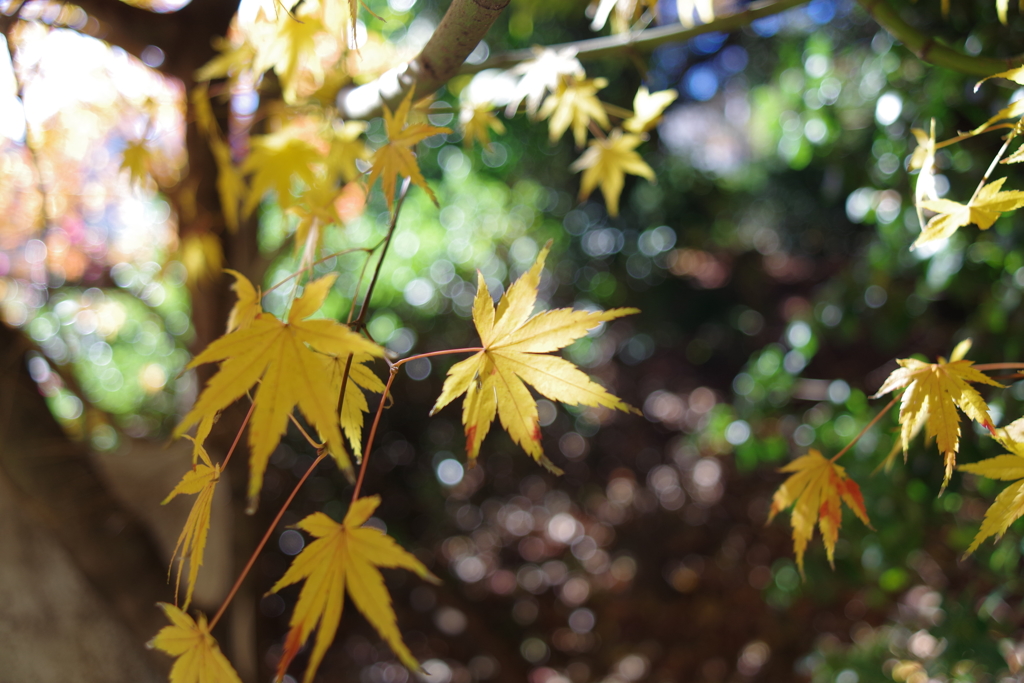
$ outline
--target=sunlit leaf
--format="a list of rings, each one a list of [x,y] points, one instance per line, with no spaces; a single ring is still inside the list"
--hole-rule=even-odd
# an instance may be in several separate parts
[[[910,358],[897,360],[901,367],[891,373],[874,397],[879,397],[887,393],[906,387],[902,400],[899,418],[904,454],[909,447],[909,443],[924,425],[929,436],[935,436],[938,449],[943,456],[945,467],[943,487],[947,484],[955,464],[959,446],[960,428],[957,407],[970,417],[992,431],[993,425],[986,402],[970,383],[982,383],[998,387],[1004,386],[972,367],[973,362],[963,359],[971,345],[969,339],[957,345],[949,361],[940,357],[938,363],[931,364]]]
[[[419,664],[402,640],[390,598],[379,568],[404,568],[427,580],[438,581],[421,562],[377,528],[363,526],[380,503],[379,495],[359,499],[352,504],[341,525],[319,511],[303,519],[296,526],[316,538],[293,561],[286,573],[270,590],[274,593],[289,585],[305,581],[290,621],[291,629],[286,639],[277,670],[278,679],[283,677],[296,654],[316,628],[317,634],[303,681],[310,683],[336,633],[341,618],[346,593],[403,664],[414,671],[419,670]]]
[[[493,106],[489,103],[478,103],[471,105],[464,105],[460,110],[460,124],[463,128],[463,141],[466,148],[472,147],[473,143],[478,142],[483,148],[490,148],[490,135],[492,131],[500,135],[505,133],[506,129],[503,123],[497,119],[493,112]]]
[[[451,367],[441,393],[432,410],[432,415],[465,392],[463,419],[470,462],[477,458],[481,444],[496,415],[513,440],[537,461],[552,471],[560,472],[543,454],[536,401],[527,387],[527,383],[549,399],[575,405],[598,406],[633,412],[637,411],[609,393],[569,361],[545,354],[567,346],[601,323],[638,312],[635,308],[622,308],[605,311],[550,310],[532,316],[544,263],[550,247],[550,242],[541,252],[533,266],[508,288],[496,310],[482,276],[478,272],[478,288],[473,310],[473,319],[484,350]]]
[[[1000,493],[986,512],[981,527],[964,555],[972,554],[988,537],[1001,537],[1012,523],[1024,515],[1024,444],[1011,438],[1010,433],[1019,429],[1023,420],[1017,420],[1014,424],[1010,425],[1004,430],[998,430],[997,439],[1013,454],[1006,454],[974,463],[965,464],[958,467],[959,470],[997,480],[1012,481],[1017,480]]]
[[[638,134],[623,134],[622,129],[616,129],[605,139],[594,139],[589,143],[589,147],[570,168],[575,172],[583,171],[580,192],[580,201],[585,200],[599,183],[610,216],[617,216],[619,212],[619,199],[623,188],[626,173],[640,176],[652,181],[655,177],[653,170],[634,149],[641,144],[642,140]]]
[[[182,236],[178,257],[188,274],[188,281],[193,284],[210,279],[216,273],[222,270],[224,255],[218,235],[208,232],[201,233],[189,233]]]
[[[676,0],[677,13],[681,24],[685,27],[689,28],[694,26],[694,13],[696,13],[701,23],[708,23],[714,20],[715,17],[713,5],[713,0]]]
[[[366,122],[356,121],[348,121],[344,123],[335,123],[330,130],[330,145],[326,161],[328,176],[333,177],[339,174],[347,182],[354,181],[362,175],[356,165],[356,160],[368,160],[371,156],[371,151],[367,148],[363,136],[367,127]]]
[[[647,132],[655,127],[660,120],[665,109],[673,103],[678,97],[678,91],[671,89],[650,93],[646,86],[641,86],[636,93],[633,104],[634,115],[623,122],[622,127],[629,132],[639,134]]]
[[[266,192],[273,190],[282,209],[295,205],[296,199],[292,192],[292,184],[295,178],[301,179],[306,185],[313,185],[317,179],[312,165],[322,163],[322,153],[290,127],[276,133],[251,137],[251,151],[242,166],[242,172],[253,174],[250,191],[243,207],[243,215],[248,216],[259,203]]]
[[[791,521],[796,560],[800,573],[804,575],[804,555],[816,523],[820,529],[830,565],[834,565],[834,553],[842,518],[840,501],[844,502],[870,529],[870,523],[859,486],[846,475],[844,468],[826,459],[815,449],[810,449],[807,454],[794,460],[778,471],[792,474],[774,494],[768,519],[769,523],[779,512],[792,506]]]
[[[920,225],[925,225],[922,209],[922,202],[940,199],[936,187],[935,164],[936,145],[935,132],[935,118],[931,122],[930,134],[916,128],[911,131],[914,135],[918,144],[912,155],[908,170],[918,170],[918,177],[915,186],[915,205]]]
[[[151,179],[150,167],[152,162],[153,153],[144,140],[129,142],[123,151],[121,169],[129,172],[131,185],[142,187]]]
[[[286,323],[267,313],[258,314],[248,328],[236,330],[213,342],[189,364],[190,368],[204,363],[222,361],[218,373],[211,378],[191,410],[176,428],[175,435],[179,436],[205,416],[217,413],[241,397],[256,383],[261,382],[254,398],[255,407],[249,429],[250,459],[249,508],[254,510],[269,458],[287,427],[289,415],[295,404],[327,440],[328,446],[342,470],[351,471],[351,464],[345,454],[336,410],[337,396],[324,369],[323,355],[346,356],[350,353],[365,353],[375,357],[383,354],[380,347],[333,320],[305,320],[320,308],[336,277],[332,274],[308,284],[303,293],[293,304]]]
[[[537,115],[541,119],[549,118],[549,137],[552,142],[557,142],[571,125],[576,146],[581,148],[585,141],[589,125],[593,122],[606,130],[609,124],[606,112],[596,93],[607,86],[608,82],[605,78],[579,79],[568,77],[559,81],[557,89],[548,96]]]
[[[525,100],[527,114],[531,117],[536,116],[545,95],[556,90],[565,76],[577,79],[585,79],[585,71],[576,56],[577,52],[572,46],[556,50],[549,48],[535,48],[536,58],[522,63],[509,70],[509,74],[520,77],[510,97],[510,101],[505,112],[507,118],[515,115],[521,103]]]
[[[398,176],[409,177],[412,182],[425,190],[436,205],[437,199],[422,175],[412,149],[419,141],[437,134],[453,132],[447,127],[436,127],[423,123],[406,125],[412,107],[413,93],[411,89],[393,114],[385,104],[384,109],[385,128],[389,141],[377,149],[372,158],[372,167],[366,187],[372,187],[379,176],[389,208],[393,205],[397,180]]]
[[[297,93],[301,74],[306,71],[311,77],[316,88],[324,81],[323,59],[317,51],[317,40],[319,35],[325,32],[325,28],[317,14],[318,7],[306,8],[304,2],[296,16],[286,12],[277,12],[275,18],[269,19],[261,13],[262,30],[254,38],[256,53],[253,65],[258,74],[272,67],[282,85],[282,96],[287,104],[296,104],[298,100]]]
[[[944,199],[938,199],[921,202],[921,207],[938,214],[931,218],[913,245],[918,246],[930,241],[949,237],[960,227],[975,224],[983,230],[989,229],[1003,213],[1024,206],[1024,191],[1015,190],[1001,191],[1006,178],[1004,177],[987,184],[966,204]]]

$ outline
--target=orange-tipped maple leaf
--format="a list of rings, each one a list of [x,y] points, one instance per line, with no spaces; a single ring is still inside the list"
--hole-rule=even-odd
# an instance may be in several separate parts
[[[439,582],[422,563],[379,529],[363,526],[381,502],[378,495],[355,500],[340,525],[323,513],[313,513],[295,525],[315,538],[293,561],[286,573],[272,588],[271,592],[304,580],[290,623],[291,629],[286,639],[277,672],[278,681],[283,677],[291,661],[316,628],[317,634],[303,682],[310,683],[336,633],[342,614],[346,591],[357,608],[374,627],[404,665],[415,671],[420,669],[418,662],[403,642],[391,601],[379,568],[405,568],[430,581]]]
[[[960,433],[960,420],[956,407],[994,433],[994,427],[985,401],[969,383],[974,382],[1000,387],[1004,386],[971,366],[974,362],[963,359],[972,344],[968,338],[957,345],[948,361],[941,357],[933,364],[913,359],[899,359],[900,368],[893,371],[873,398],[906,387],[902,399],[899,418],[903,448],[905,455],[910,441],[926,426],[928,438],[934,437],[945,464],[944,488],[948,482],[956,462]]]
[[[172,623],[162,628],[146,646],[152,649],[157,649],[177,658],[171,669],[169,679],[170,683],[242,683],[240,678],[220,649],[216,641],[211,634],[205,616],[200,615],[198,622],[180,609],[170,604],[158,603]]]
[[[774,494],[768,520],[772,521],[776,514],[792,505],[791,521],[796,560],[800,573],[804,575],[804,555],[816,522],[820,529],[830,565],[834,566],[834,553],[842,518],[840,501],[844,502],[867,526],[871,527],[859,486],[846,475],[844,468],[826,459],[815,449],[810,449],[807,454],[798,458],[778,471],[793,473]]]
[[[249,508],[254,510],[269,458],[287,427],[289,414],[296,405],[325,439],[339,466],[347,472],[352,469],[344,448],[337,411],[338,396],[324,367],[324,356],[346,357],[352,353],[379,356],[384,352],[380,347],[333,320],[322,319],[308,320],[321,306],[335,279],[333,274],[308,284],[303,294],[294,302],[285,323],[268,313],[257,314],[247,328],[234,331],[213,342],[188,365],[189,369],[204,363],[222,361],[219,372],[211,378],[192,409],[175,429],[175,436],[179,436],[204,417],[214,415],[241,397],[259,381],[249,433],[250,454]]]
[[[437,134],[453,132],[447,127],[436,127],[423,123],[406,125],[412,107],[413,91],[411,89],[394,113],[384,104],[384,119],[388,142],[377,149],[371,160],[372,166],[366,187],[371,188],[380,176],[382,187],[389,209],[394,203],[395,190],[398,175],[409,177],[413,183],[424,189],[436,205],[437,199],[421,173],[412,147],[424,139]]]
[[[545,354],[567,346],[601,323],[638,312],[636,308],[620,308],[602,312],[560,309],[543,312],[530,317],[535,305],[543,266],[550,247],[550,241],[541,252],[533,266],[508,288],[496,310],[482,275],[478,274],[478,287],[473,310],[473,319],[484,349],[451,367],[441,393],[431,412],[433,414],[464,393],[463,415],[468,457],[472,463],[478,455],[481,444],[496,415],[514,441],[536,460],[553,472],[561,473],[543,454],[536,402],[525,384],[529,384],[550,400],[585,406],[601,406],[629,412],[638,411],[608,392],[567,360]]]

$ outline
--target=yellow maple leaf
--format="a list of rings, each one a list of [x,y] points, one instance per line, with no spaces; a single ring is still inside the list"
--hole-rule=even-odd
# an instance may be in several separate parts
[[[1010,70],[993,74],[985,77],[978,81],[975,86],[975,93],[980,88],[981,84],[988,80],[995,78],[1001,78],[1013,81],[1024,86],[1024,65]]]
[[[460,110],[460,123],[463,128],[463,143],[466,148],[471,148],[475,140],[483,147],[491,148],[490,134],[491,130],[500,135],[506,132],[505,125],[493,114],[493,104],[487,103],[464,104]]]
[[[969,133],[975,135],[986,132],[993,125],[1008,119],[1017,119],[1024,114],[1024,99],[1019,99],[1010,103],[982,124],[978,126]]]
[[[1005,176],[986,185],[965,205],[948,199],[938,199],[921,202],[920,206],[938,214],[931,218],[914,244],[915,247],[930,241],[949,237],[959,228],[975,223],[983,230],[990,228],[1003,212],[1014,210],[1024,205],[1024,191],[1015,190],[1007,191],[1000,190],[1006,179]]]
[[[229,313],[226,332],[228,333],[238,330],[248,329],[252,323],[262,312],[261,302],[262,296],[259,289],[252,284],[246,277],[239,272],[231,269],[223,270],[235,278],[235,282],[231,285],[231,289],[236,293],[238,299]]]
[[[1009,481],[1017,480],[1000,493],[986,512],[980,528],[965,555],[969,555],[975,551],[985,539],[994,536],[998,538],[1002,536],[1012,523],[1024,515],[1024,444],[1000,437],[1000,442],[1014,453],[1002,455],[975,463],[960,465],[959,470],[983,476],[990,479]],[[1006,436],[1003,429],[1001,436]]]
[[[175,588],[175,601],[176,603],[184,562],[189,561],[188,587],[182,609],[187,610],[192,598],[199,570],[202,565],[204,551],[209,530],[213,496],[221,474],[220,465],[212,463],[205,449],[201,444],[206,434],[202,434],[194,442],[195,446],[194,453],[201,461],[185,474],[178,484],[162,502],[164,506],[179,494],[198,494],[172,554],[171,567],[178,557],[178,570]],[[169,567],[168,580],[171,571]],[[200,432],[204,431],[201,425]]]
[[[705,24],[713,21],[715,16],[713,5],[713,0],[676,0],[677,13],[681,24],[688,29],[694,27],[694,13],[696,13],[701,22]]]
[[[215,273],[221,271],[224,256],[220,240],[217,235],[210,232],[193,232],[182,236],[178,257],[187,272],[187,280],[193,284],[209,279]]]
[[[569,168],[574,172],[583,171],[580,192],[580,201],[585,200],[599,183],[610,216],[617,216],[619,212],[619,200],[623,187],[626,173],[641,176],[652,182],[655,177],[654,172],[635,150],[642,142],[641,136],[629,133],[623,134],[622,130],[617,128],[605,139],[592,139],[588,148]]]
[[[525,112],[531,119],[535,118],[546,93],[556,91],[560,81],[568,75],[580,79],[585,78],[585,72],[577,56],[577,48],[571,46],[557,49],[533,47],[535,58],[518,64],[507,72],[511,76],[520,77],[510,96],[505,112],[506,119],[513,117],[525,99]]]
[[[348,380],[345,384],[345,394],[341,405],[340,424],[345,435],[348,439],[353,454],[357,460],[361,460],[361,449],[362,429],[365,416],[369,411],[368,403],[362,389],[375,393],[383,393],[385,386],[382,380],[366,365],[372,358],[367,354],[358,354],[353,356],[349,370]],[[326,357],[327,371],[330,377],[331,385],[335,396],[340,396],[345,367],[348,363],[347,357]]]
[[[250,457],[249,510],[255,509],[268,460],[286,428],[289,415],[296,404],[309,421],[325,437],[329,448],[343,471],[351,472],[351,464],[345,454],[336,411],[337,397],[324,370],[323,355],[346,356],[351,353],[364,353],[380,357],[383,352],[380,347],[333,320],[322,319],[308,320],[321,306],[336,277],[332,274],[308,284],[301,297],[294,302],[285,323],[268,313],[257,315],[248,328],[234,331],[213,342],[188,365],[189,369],[208,362],[222,361],[218,373],[211,378],[192,409],[175,429],[175,436],[179,436],[205,416],[216,414],[242,396],[259,380],[260,386],[254,397],[255,405],[249,430]]]
[[[282,85],[282,96],[287,104],[294,105],[298,103],[297,93],[301,75],[306,72],[313,78],[314,90],[324,81],[324,69],[321,55],[317,52],[317,39],[326,33],[325,26],[317,15],[319,8],[318,3],[303,3],[296,16],[286,11],[276,13],[275,19],[269,19],[261,9],[258,19],[249,36],[255,46],[256,55],[252,65],[256,73],[261,73],[272,67]],[[289,10],[295,2],[288,2],[286,6]]]
[[[399,175],[409,177],[413,183],[424,189],[436,205],[438,200],[426,182],[420,170],[412,147],[424,139],[437,134],[453,132],[449,128],[432,126],[426,123],[406,124],[412,107],[414,90],[410,90],[393,114],[388,106],[384,105],[384,119],[388,142],[377,149],[372,158],[370,175],[366,187],[371,188],[379,176],[389,209],[393,205],[397,179]]]
[[[638,412],[608,392],[569,361],[545,354],[565,347],[601,323],[638,312],[636,308],[621,308],[600,312],[556,308],[530,317],[535,304],[543,266],[550,247],[550,241],[538,256],[533,266],[508,288],[496,310],[482,275],[478,272],[478,287],[473,310],[473,319],[484,349],[451,367],[440,395],[432,410],[433,414],[464,393],[463,418],[469,461],[474,461],[496,415],[513,440],[537,461],[553,472],[561,473],[543,454],[536,402],[525,384],[529,384],[550,400],[585,406],[599,406],[632,412]]]
[[[945,465],[944,489],[954,468],[959,445],[960,429],[957,407],[971,418],[990,430],[994,429],[987,405],[981,395],[968,383],[972,382],[1004,387],[973,367],[973,362],[963,359],[971,345],[971,339],[966,339],[957,345],[948,361],[941,357],[933,364],[910,358],[897,360],[901,367],[891,373],[873,399],[906,386],[902,399],[899,418],[903,449],[905,454],[912,439],[925,427],[929,436],[935,436],[938,449],[943,456]]]
[[[381,502],[378,495],[355,500],[340,525],[323,513],[313,513],[295,525],[315,537],[294,560],[287,571],[270,591],[275,592],[286,586],[305,580],[290,621],[291,629],[286,639],[277,672],[278,681],[283,677],[291,661],[316,628],[317,634],[303,681],[310,683],[339,627],[346,591],[357,608],[377,631],[404,665],[415,671],[419,670],[418,662],[403,642],[391,601],[379,568],[405,568],[432,582],[439,582],[422,563],[379,529],[363,526]]]
[[[295,233],[293,249],[297,253],[304,248],[315,225],[318,230],[311,246],[313,254],[319,246],[323,235],[323,229],[331,225],[343,225],[343,220],[339,214],[336,202],[343,190],[334,184],[334,180],[318,177],[311,186],[302,193],[295,205],[286,210],[299,218]]]
[[[936,185],[935,166],[936,143],[935,134],[935,118],[931,122],[930,134],[916,128],[911,131],[914,135],[918,144],[913,153],[909,165],[909,170],[919,170],[918,177],[915,187],[915,205],[920,225],[925,226],[922,209],[922,202],[939,199]]]
[[[664,110],[678,98],[678,91],[671,89],[650,93],[646,86],[641,86],[635,94],[633,106],[633,116],[623,122],[622,127],[629,132],[639,134],[647,132],[653,128],[660,120]]]
[[[592,31],[600,31],[608,22],[610,16],[612,33],[622,33],[628,31],[635,22],[642,16],[644,11],[655,8],[657,0],[595,0],[588,8],[588,16],[593,12],[593,19],[590,26]]]
[[[549,136],[552,143],[557,142],[571,125],[576,146],[581,148],[585,141],[589,125],[592,120],[606,130],[609,126],[606,112],[596,93],[608,85],[608,80],[603,78],[587,79],[579,79],[573,76],[567,76],[560,79],[556,90],[548,95],[538,113],[538,118],[543,119],[550,117],[549,126]]]
[[[172,667],[169,678],[170,683],[242,683],[240,678],[220,649],[209,628],[205,616],[200,615],[198,623],[182,610],[170,604],[158,603],[172,623],[162,628],[152,640],[147,643],[147,647],[160,650],[177,658]]]
[[[243,73],[251,72],[256,54],[254,46],[247,39],[237,43],[221,37],[214,37],[212,46],[220,53],[194,72],[195,80],[201,82],[227,77],[234,79]]]
[[[792,505],[791,521],[796,560],[800,573],[804,575],[804,555],[817,522],[822,535],[829,563],[834,567],[834,553],[842,518],[840,501],[844,502],[867,526],[871,527],[859,486],[846,475],[844,468],[824,458],[818,450],[810,449],[807,454],[794,460],[778,471],[792,474],[774,494],[768,520],[769,524],[776,514]]]
[[[296,203],[296,198],[291,191],[293,178],[298,177],[307,185],[313,185],[317,179],[312,165],[322,163],[322,153],[307,140],[301,137],[298,130],[289,127],[275,133],[252,137],[249,155],[242,165],[243,173],[252,173],[251,187],[242,210],[243,216],[249,216],[259,203],[267,191],[275,190],[280,208],[286,209]]]
[[[151,178],[150,168],[153,160],[153,153],[144,140],[128,142],[122,153],[122,159],[121,170],[128,170],[130,177],[130,182],[132,186],[144,187]]]
[[[346,182],[353,181],[362,175],[356,165],[356,160],[368,160],[371,155],[362,137],[367,128],[367,123],[360,121],[349,121],[342,123],[335,122],[331,127],[329,137],[330,144],[326,160],[328,175],[332,176],[339,173]]]

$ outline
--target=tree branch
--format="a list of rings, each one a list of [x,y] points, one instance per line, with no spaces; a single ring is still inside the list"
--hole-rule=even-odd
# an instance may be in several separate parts
[[[632,33],[625,33],[548,46],[555,50],[572,49],[581,61],[611,57],[625,51],[648,52],[661,45],[673,42],[683,42],[700,35],[712,32],[736,30],[749,24],[756,19],[777,14],[807,3],[809,0],[776,0],[768,2],[751,3],[745,10],[720,17],[708,23],[692,27],[686,27],[679,23],[655,27]],[[508,68],[537,57],[536,52],[533,48],[500,53],[479,64],[464,64],[460,70],[460,74],[472,74],[490,68]]]
[[[466,59],[479,43],[510,0],[453,0],[441,22],[420,54],[410,62],[389,71],[370,83],[340,91],[337,100],[339,115],[345,119],[368,119],[381,113],[383,103],[392,108],[413,88],[418,96],[425,96],[433,93],[455,76]]]
[[[931,64],[972,75],[987,76],[1019,66],[1024,57],[994,58],[978,56],[971,56],[937,42],[934,37],[926,35],[906,22],[885,0],[857,0],[858,4],[883,28],[920,59]]]

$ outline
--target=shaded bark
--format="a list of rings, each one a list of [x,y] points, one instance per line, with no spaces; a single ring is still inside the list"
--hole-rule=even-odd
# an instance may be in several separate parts
[[[68,439],[53,418],[27,370],[24,357],[27,346],[21,342],[20,334],[0,323],[0,475],[7,481],[2,494],[5,506],[15,508],[23,519],[3,529],[5,547],[21,547],[25,553],[33,553],[41,560],[67,557],[76,570],[63,571],[69,581],[87,584],[110,610],[111,619],[119,621],[139,647],[165,624],[161,614],[152,606],[159,600],[167,600],[166,568],[142,525],[109,494],[94,469],[84,448]],[[145,656],[156,671],[166,668],[169,660],[154,654]],[[25,591],[50,591],[53,585],[41,580],[24,586]],[[8,621],[11,604],[0,600],[0,623]],[[17,541],[28,533],[41,537],[29,546]],[[37,604],[48,604],[49,596],[38,595]],[[60,623],[68,615],[54,615],[55,623]],[[4,571],[12,571],[5,554]],[[92,604],[92,598],[82,596],[83,604]]]

